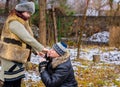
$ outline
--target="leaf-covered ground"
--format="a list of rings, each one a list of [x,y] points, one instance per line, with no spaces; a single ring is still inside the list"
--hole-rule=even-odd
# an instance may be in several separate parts
[[[75,72],[76,79],[78,83],[78,87],[120,87],[120,65],[106,64],[101,62],[99,63],[95,63],[91,61],[81,60],[82,59],[77,59],[71,62],[74,62],[74,65],[73,65]],[[39,80],[37,81],[32,81],[32,79],[28,78],[30,79],[25,80],[24,78],[24,81],[22,83],[22,87],[45,87],[43,83],[41,83],[43,82]],[[31,73],[35,72],[39,77],[39,72],[37,71],[38,69],[36,64],[28,63],[27,66],[27,71],[33,75],[35,75]]]
[[[120,87],[120,66],[118,65],[113,65],[101,63],[96,63],[85,61],[80,62],[82,63],[82,66],[77,66],[78,69],[74,72],[76,72],[76,78],[78,82],[79,86],[80,87]],[[75,60],[78,61],[80,60]]]
[[[81,59],[77,58],[75,58],[76,53],[76,49],[72,50],[70,50],[72,53],[73,54],[71,59],[72,61],[73,67],[75,71],[75,73],[76,79],[78,83],[78,87],[120,87],[120,65],[115,65],[115,63],[110,63],[113,61],[119,62],[119,60],[115,60],[120,58],[119,53],[120,51],[113,48],[99,47],[94,46],[90,47],[88,46],[86,47],[82,47],[81,52]],[[38,65],[30,62],[29,61],[26,65],[26,78],[24,78],[21,85],[23,86],[21,87],[45,87],[40,78],[38,70]],[[82,60],[85,59],[91,59],[93,54],[98,51],[102,53],[106,53],[106,56],[102,56],[100,57],[107,60],[107,62],[103,61],[101,61],[98,63],[94,63],[93,61],[89,60]],[[35,58],[36,59],[33,58],[32,62],[36,62],[39,60]],[[93,50],[94,49],[96,50]]]

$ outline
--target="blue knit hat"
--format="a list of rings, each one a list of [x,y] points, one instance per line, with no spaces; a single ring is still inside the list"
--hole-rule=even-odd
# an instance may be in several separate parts
[[[67,45],[63,42],[59,42],[55,44],[54,43],[53,48],[60,56],[64,55],[67,51],[66,47],[67,49]]]

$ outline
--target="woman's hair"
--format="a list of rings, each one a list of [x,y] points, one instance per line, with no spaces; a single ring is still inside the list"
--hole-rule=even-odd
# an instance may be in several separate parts
[[[25,11],[18,11],[14,9],[12,10],[11,11],[9,15],[10,16],[16,15],[24,20],[27,20],[26,16],[25,18],[24,15],[21,14]]]

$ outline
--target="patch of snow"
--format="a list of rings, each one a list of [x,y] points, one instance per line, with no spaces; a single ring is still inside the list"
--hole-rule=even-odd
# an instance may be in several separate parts
[[[120,77],[115,80],[120,81]]]
[[[32,71],[30,72],[25,72],[25,76],[24,80],[28,81],[28,80],[32,79],[31,80],[36,82],[41,80],[40,75],[39,77],[39,73],[37,76],[36,72]]]
[[[105,31],[101,32],[100,32],[93,35],[87,39],[88,41],[99,42],[104,42],[105,43],[109,41],[109,32]]]
[[[113,51],[103,52],[98,48],[96,48],[88,49],[90,48],[86,49],[88,50],[82,49],[81,48],[80,55],[79,57],[86,60],[91,60],[92,62],[93,58],[93,55],[99,54],[100,56],[100,60],[107,63],[111,63],[114,64],[112,63],[116,64],[120,64],[120,51],[114,49]],[[71,55],[71,60],[74,60],[76,58],[77,54],[77,50],[75,48],[75,52],[74,49],[69,49],[69,51]]]
[[[105,48],[106,52],[104,52],[101,50],[100,49],[100,48],[81,48],[80,51],[80,55],[79,57],[87,60],[91,60],[92,62],[93,58],[93,55],[99,54],[100,56],[100,61],[102,61],[106,63],[119,64],[120,64],[120,51],[116,49],[113,49],[112,51],[108,51],[110,50],[106,49]],[[104,31],[104,32],[97,33],[92,36],[88,38],[88,41],[99,42],[103,42],[105,43],[109,41],[109,32]],[[75,70],[77,70],[77,66],[80,66],[84,68],[86,68],[89,66],[84,66],[80,63],[72,60],[76,59],[77,53],[77,48],[73,48],[75,49],[68,49],[68,50],[70,53],[70,58],[72,62],[73,68]],[[26,77],[25,80],[33,79],[31,80],[34,81],[38,81],[42,79],[40,77],[39,74],[38,75],[34,72],[27,72],[25,73]],[[37,56],[33,54],[31,54],[31,59],[30,61],[35,64],[39,64],[39,62],[40,56]],[[1,70],[1,66],[0,68]],[[97,68],[99,68],[98,66]],[[119,78],[118,79],[119,81]]]
[[[75,66],[83,65],[79,62],[73,61],[72,61],[72,65]]]
[[[77,55],[77,49],[68,49],[68,50],[70,53],[70,59],[73,60],[74,60]]]
[[[82,49],[81,47],[80,52],[80,56],[79,57],[86,60],[91,60],[92,62],[93,58],[93,55],[99,54],[100,56],[100,60],[104,62],[109,63],[120,64],[120,51],[119,51],[116,49],[115,49],[111,51],[104,52],[98,48],[92,48]],[[71,61],[74,61],[72,60],[76,59],[77,53],[77,49],[76,48],[74,49],[68,49],[70,53],[70,57]],[[30,61],[35,64],[39,64],[39,62],[40,56],[37,56],[33,54],[31,56],[31,60]],[[73,63],[71,64],[75,66],[78,65],[82,65],[80,64],[79,64],[75,62],[76,63],[72,62]]]
[[[111,61],[109,62],[116,61],[120,61],[120,51],[111,51],[109,52],[105,52],[101,54],[101,56],[102,60],[107,61]]]
[[[33,64],[39,64],[40,59],[41,57],[37,55],[34,55],[32,52],[30,60]]]

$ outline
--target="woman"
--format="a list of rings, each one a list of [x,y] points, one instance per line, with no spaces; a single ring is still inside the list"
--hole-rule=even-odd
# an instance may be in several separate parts
[[[24,3],[17,4],[14,10],[12,11],[11,12],[6,21],[4,27],[2,31],[0,47],[0,53],[1,65],[2,69],[0,73],[0,79],[5,82],[4,83],[3,87],[21,87],[21,79],[25,77],[24,73],[24,63],[26,63],[28,58],[29,58],[31,47],[37,52],[47,51],[48,50],[36,40],[33,36],[33,34],[28,22],[28,20],[35,11],[35,7],[33,2],[22,2]]]

